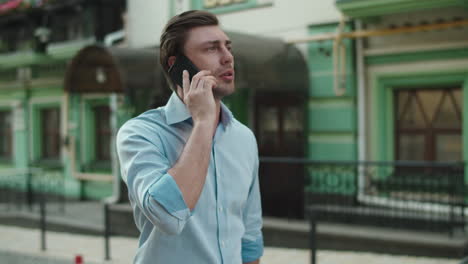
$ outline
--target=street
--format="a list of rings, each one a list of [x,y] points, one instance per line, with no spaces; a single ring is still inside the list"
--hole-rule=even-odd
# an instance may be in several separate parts
[[[81,255],[85,264],[101,264],[110,263],[117,264],[132,263],[133,255],[137,247],[137,238],[111,237],[111,261],[104,261],[104,237],[55,232],[49,231],[46,235],[46,243],[47,249],[44,253],[40,249],[40,234],[39,229],[31,229],[8,226],[0,226],[0,263],[11,264],[59,264],[74,263],[76,255]],[[455,264],[459,261],[452,259],[442,259],[387,255],[367,253],[320,250],[318,254],[318,264],[396,264]],[[266,247],[261,263],[270,264],[309,264],[309,251],[300,249],[290,249]]]

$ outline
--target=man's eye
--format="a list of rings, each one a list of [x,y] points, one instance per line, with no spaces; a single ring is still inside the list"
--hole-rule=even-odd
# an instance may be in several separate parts
[[[214,46],[210,47],[208,47],[207,50],[210,51],[214,51],[218,48]]]

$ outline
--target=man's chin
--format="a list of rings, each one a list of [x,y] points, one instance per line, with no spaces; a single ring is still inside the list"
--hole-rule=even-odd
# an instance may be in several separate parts
[[[225,86],[221,87],[217,87],[213,89],[213,93],[216,98],[220,98],[220,99],[226,96],[230,95],[235,92],[235,87],[233,86]]]

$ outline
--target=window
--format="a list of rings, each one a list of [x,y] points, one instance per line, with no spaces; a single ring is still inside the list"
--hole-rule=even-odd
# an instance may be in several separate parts
[[[111,112],[109,104],[109,98],[106,96],[102,96],[88,96],[82,99],[82,125],[83,127],[81,137],[80,155],[81,159],[82,169],[88,172],[103,173],[107,173],[111,171],[111,135]]]
[[[95,137],[95,162],[110,162],[110,141],[111,137],[110,120],[110,110],[109,106],[105,105],[101,105],[99,106],[94,106],[92,110],[94,115],[95,124],[94,128],[95,132],[94,131]]]
[[[0,160],[10,160],[12,155],[12,130],[11,111],[0,111]]]
[[[16,22],[14,23],[4,24],[0,29],[0,53],[7,53],[11,52],[28,50],[32,49],[33,45],[33,24],[26,22]]]
[[[52,43],[59,42],[63,42],[73,40],[81,39],[87,37],[91,35],[88,28],[91,22],[86,17],[85,13],[81,8],[76,10],[65,10],[61,13],[54,14],[52,17],[51,30],[52,31],[51,40]]]
[[[41,132],[41,139],[42,144],[41,151],[41,159],[46,160],[58,160],[60,157],[60,113],[59,108],[55,107],[53,108],[44,108],[40,110]]]
[[[396,91],[395,96],[397,106],[396,108],[396,154],[398,160],[435,161],[460,161],[463,159],[462,154],[462,121],[463,105],[461,101],[462,96],[462,92],[459,87],[458,89],[404,90]]]

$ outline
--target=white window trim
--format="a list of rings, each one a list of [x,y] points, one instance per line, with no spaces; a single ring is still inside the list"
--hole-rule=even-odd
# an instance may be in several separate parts
[[[458,71],[462,72],[468,70],[468,59],[462,60],[448,60],[432,61],[431,63],[423,62],[404,63],[400,64],[376,65],[368,66],[365,70],[367,76],[365,85],[366,89],[365,93],[367,98],[373,98],[372,94],[375,89],[374,85],[378,85],[376,80],[381,76],[388,74],[394,75],[398,73],[404,74],[408,76],[414,75],[418,75],[422,73],[432,73],[438,70],[442,72],[447,71]],[[358,192],[358,201],[367,204],[392,207],[418,208],[424,211],[439,212],[446,212],[451,209],[449,206],[432,203],[414,202],[403,202],[397,199],[377,197],[363,193],[363,189],[359,185]],[[370,100],[366,100],[365,107],[359,109],[359,111],[364,111],[364,113],[359,113],[359,116],[365,117],[365,120],[370,120],[369,113],[373,111],[368,104]],[[358,178],[359,183],[365,183],[365,174],[360,172]],[[365,145],[368,147],[372,145],[372,136],[367,136]],[[367,135],[372,135],[370,128],[372,123],[365,128]],[[375,153],[370,153],[369,148],[366,148],[367,160],[371,155],[375,155]],[[466,208],[464,213],[468,213],[468,208]]]
[[[51,103],[59,105],[60,115],[60,138],[63,138],[63,135],[65,135],[65,122],[67,122],[66,118],[63,113],[65,112],[64,105],[65,96],[54,96],[50,97],[37,97],[29,99],[29,143],[30,147],[29,158],[30,161],[34,161],[35,157],[34,156],[35,150],[36,152],[34,141],[34,133],[38,133],[33,126],[33,110],[35,106],[39,106],[45,104],[51,104]],[[60,151],[61,162],[64,162],[66,153],[65,145],[61,144]]]
[[[108,94],[95,93],[97,94],[85,94],[81,95],[80,100],[80,118],[79,122],[81,123],[80,138],[83,146],[88,146],[90,142],[89,143],[89,139],[86,138],[86,132],[88,128],[88,124],[85,119],[86,117],[86,111],[85,106],[86,106],[85,102],[87,101],[105,99],[109,100],[108,104],[110,108],[110,95]],[[80,160],[82,161],[86,159],[86,151],[80,150]]]

